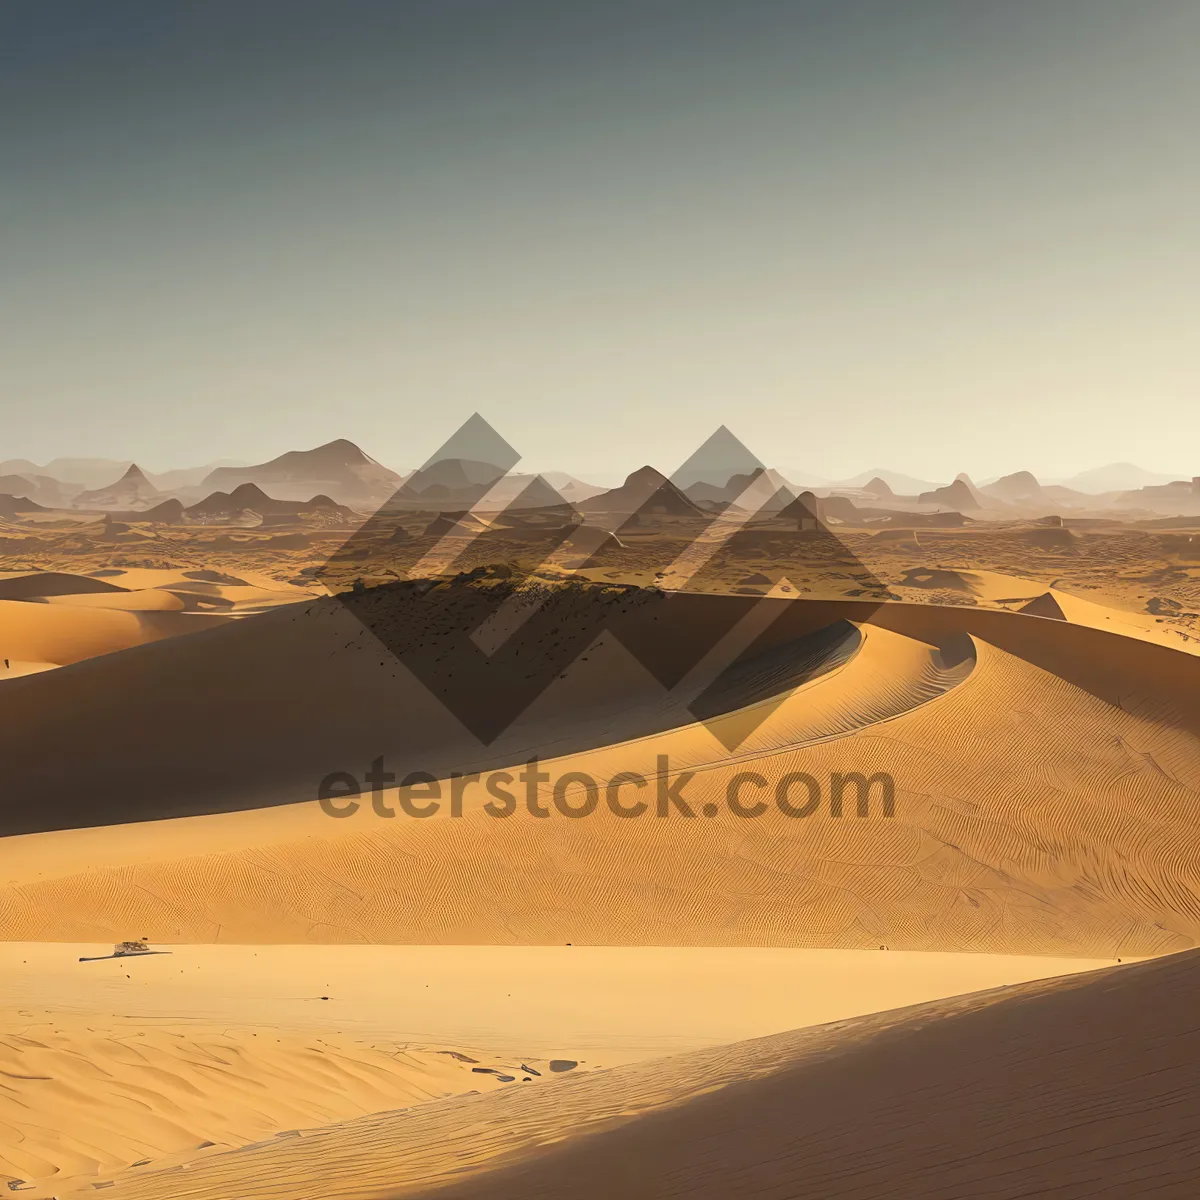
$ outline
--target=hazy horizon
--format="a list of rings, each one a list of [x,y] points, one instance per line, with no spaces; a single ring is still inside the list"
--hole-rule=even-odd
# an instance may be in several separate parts
[[[16,0],[0,9],[0,126],[8,156],[1,188],[0,459],[127,458],[156,473],[233,457],[255,463],[344,436],[398,471],[417,465],[473,410],[483,413],[525,457],[518,470],[561,470],[602,483],[646,461],[669,473],[719,424],[728,424],[765,462],[835,480],[878,466],[940,482],[964,470],[977,480],[1023,470],[1054,479],[1118,461],[1189,479],[1186,446],[1200,444],[1193,285],[1200,272],[1194,120],[1200,84],[1191,68],[1200,7],[1172,0],[1148,7],[1098,0],[977,6],[942,0],[724,4],[670,0],[650,6],[444,0],[443,4],[103,4]]]
[[[784,461],[764,460],[766,465],[782,474],[791,484],[836,485],[847,486],[847,482],[877,473],[893,476],[908,476],[917,481],[945,485],[962,472],[979,485],[1024,470],[1018,467],[992,475],[955,471],[923,478],[893,463],[881,463],[839,476],[833,476]],[[125,456],[56,455],[34,465],[42,469],[72,462],[111,462],[115,472],[136,465],[144,472],[157,477],[176,472],[202,468],[259,466],[250,459],[225,457],[204,462],[180,462],[164,466],[156,463],[140,462]],[[554,463],[532,464],[518,461],[512,472],[521,475],[571,475],[591,484],[610,487],[620,484],[634,471],[646,465],[653,466],[670,478],[679,463],[631,462],[596,468],[581,476]],[[1141,464],[1122,461],[1095,465],[1075,474],[1082,475],[1125,468],[1161,475],[1163,479],[1186,480],[1194,477],[1186,472],[1152,472]],[[380,460],[370,453],[370,447],[358,446],[360,450],[401,475],[414,470],[418,464]],[[1075,475],[1045,474],[1038,477],[1042,484],[1073,480]],[[25,456],[16,455],[9,458],[0,458],[0,468],[30,460]],[[289,451],[310,451],[321,447],[293,446],[263,460],[267,462]],[[62,482],[76,482],[65,467],[59,467]]]

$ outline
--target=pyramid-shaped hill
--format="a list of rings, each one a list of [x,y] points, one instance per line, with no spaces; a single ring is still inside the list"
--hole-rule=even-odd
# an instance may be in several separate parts
[[[949,485],[921,493],[919,499],[920,504],[936,505],[949,508],[958,512],[977,510],[983,507],[982,499],[967,476],[960,475]]]
[[[143,511],[161,502],[165,497],[147,478],[137,464],[132,464],[121,478],[107,487],[79,493],[73,500],[73,507],[78,509]]]
[[[577,506],[581,512],[603,514],[657,516],[681,516],[698,517],[703,515],[703,510],[680,489],[658,470],[650,466],[644,466],[629,475],[622,485],[581,502]]]

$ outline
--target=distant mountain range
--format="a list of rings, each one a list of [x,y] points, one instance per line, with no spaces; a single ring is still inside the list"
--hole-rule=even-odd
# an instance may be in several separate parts
[[[1182,477],[1154,473],[1130,463],[1116,463],[1082,472],[1070,478],[1054,481],[1080,492],[1093,495],[1114,492],[1134,491],[1144,487],[1166,484]]]
[[[244,511],[283,521],[293,512],[328,505],[329,518],[350,519],[351,509],[365,515],[390,502],[399,509],[458,513],[482,505],[490,510],[572,508],[596,521],[604,514],[656,513],[679,516],[718,511],[741,500],[762,512],[783,510],[807,488],[826,501],[825,510],[851,520],[854,513],[962,514],[981,520],[1016,519],[1049,515],[1106,515],[1126,519],[1200,514],[1200,486],[1193,478],[1164,476],[1127,463],[1110,464],[1057,482],[1044,482],[1028,471],[1017,471],[977,486],[965,472],[944,485],[880,467],[843,480],[820,480],[793,470],[773,471],[761,466],[727,430],[721,430],[670,479],[651,466],[640,467],[615,488],[602,488],[562,472],[509,473],[470,458],[448,457],[403,476],[383,465],[343,438],[306,451],[290,451],[261,464],[213,464],[155,475],[118,460],[58,458],[43,466],[21,459],[0,462],[0,495],[36,508],[107,512],[129,516],[154,511],[158,519],[205,520],[208,505],[213,520],[231,520]]]
[[[109,485],[127,472],[134,463],[130,460],[58,458],[41,467],[23,458],[0,462],[0,476],[18,476],[30,480],[40,478],[54,481],[69,497],[86,490],[96,490]],[[155,488],[165,491],[199,486],[205,477],[218,467],[242,465],[234,460],[222,460],[199,467],[174,470],[159,474],[144,472],[145,476]]]
[[[940,487],[937,482],[913,477],[887,468],[874,468],[849,478],[822,485],[834,490],[866,488],[873,481],[883,481],[896,495],[917,495],[923,492],[932,491]]]
[[[402,477],[372,459],[350,441],[340,440],[310,450],[288,452],[266,463],[251,465],[227,461],[155,475],[130,462],[98,459],[57,459],[43,467],[25,460],[9,460],[0,464],[0,494],[25,497],[45,506],[105,511],[144,511],[168,499],[176,499],[188,507],[215,491],[231,493],[244,484],[254,484],[281,500],[306,501],[314,495],[327,494],[337,503],[357,505],[367,512],[387,500],[401,484]]]

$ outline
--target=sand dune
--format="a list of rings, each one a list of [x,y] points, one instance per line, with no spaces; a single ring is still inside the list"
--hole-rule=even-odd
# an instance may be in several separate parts
[[[878,947],[1115,957],[1184,948],[1200,938],[1200,841],[1191,818],[1200,781],[1200,666],[1193,657],[1086,627],[1012,613],[890,604],[874,612],[855,651],[797,689],[742,693],[728,714],[705,724],[654,699],[656,685],[612,648],[545,696],[492,748],[471,750],[450,716],[439,717],[399,665],[319,649],[339,626],[334,617],[281,612],[238,625],[75,668],[71,703],[91,734],[71,768],[93,782],[81,797],[48,751],[20,782],[44,803],[5,816],[47,832],[6,840],[0,933],[11,939],[117,940],[134,930],[160,941],[346,941]],[[130,825],[128,818],[169,812],[182,798],[212,806],[240,786],[259,798],[272,781],[281,800],[303,801],[327,770],[365,771],[374,757],[395,749],[398,774],[444,756],[475,771],[521,765],[530,745],[547,755],[538,796],[553,813],[552,781],[577,770],[601,780],[636,771],[656,798],[661,755],[669,763],[662,787],[686,773],[691,818],[622,820],[601,804],[588,819],[485,816],[483,781],[464,795],[462,816],[380,819],[366,801],[350,819],[332,820],[311,803]],[[747,771],[772,784],[790,771],[810,774],[822,789],[815,812],[797,821],[769,802],[759,818],[741,819],[728,804],[731,779]],[[782,672],[795,648],[854,605],[786,602],[768,661]],[[5,710],[7,735],[36,742],[39,710],[55,705],[54,678],[26,679],[22,704]],[[891,818],[878,788],[862,817],[853,790],[834,816],[832,778],[886,772],[896,784]],[[724,620],[721,597],[687,598],[697,623]],[[948,657],[934,645],[966,634],[972,653]],[[126,819],[113,833],[51,828]],[[121,728],[138,728],[141,751],[133,757]],[[105,718],[111,695],[121,695],[120,721]],[[632,737],[621,730],[650,721],[654,732]],[[296,729],[321,731],[298,746]]]
[[[334,770],[357,770],[382,753],[399,773],[417,769],[436,774],[516,762],[532,746],[545,755],[604,745],[694,719],[679,703],[665,704],[660,686],[611,639],[602,650],[568,669],[486,753],[341,605],[327,601],[256,617],[253,624],[219,628],[158,646],[152,656],[123,656],[81,665],[71,678],[69,705],[50,680],[24,693],[20,706],[1,707],[0,746],[18,773],[13,783],[40,788],[53,802],[52,815],[65,827],[78,823],[108,823],[294,801],[314,796],[318,781]],[[776,642],[806,637],[841,620],[865,619],[932,646],[966,633],[980,638],[1121,708],[1162,715],[1169,726],[1195,733],[1200,727],[1200,703],[1195,694],[1196,665],[1186,656],[1065,623],[984,610],[900,604],[872,604],[766,601],[789,612],[773,629]],[[699,595],[676,598],[685,605],[672,637],[686,648],[690,637],[714,640],[758,601]],[[78,725],[104,734],[69,770],[54,764],[49,731],[65,708]],[[640,644],[655,636],[654,611],[638,610],[615,632]],[[148,737],[133,756],[122,753],[128,720]],[[80,774],[91,781],[93,795],[82,805],[76,784]],[[14,644],[12,657],[59,662],[53,655],[23,654]],[[319,737],[296,738],[300,729],[319,729]],[[166,797],[160,780],[178,775]],[[115,694],[123,697],[120,713],[110,703]]]
[[[0,600],[0,657],[45,666],[59,666],[77,663],[207,627],[213,620],[202,615],[192,616],[169,611],[128,611],[110,610],[97,606],[92,595],[80,605],[46,604]],[[128,593],[95,593],[100,596],[127,597]]]
[[[1193,1197],[1198,1185],[1193,1143],[1200,1134],[1200,1103],[1193,1082],[1197,1035],[1192,1003],[1200,960],[1190,954],[1047,982],[1040,982],[553,1081],[544,1087],[453,1098],[403,1114],[383,1113],[191,1162],[184,1181],[177,1172],[121,1173],[113,1194],[138,1200],[186,1195],[195,1200],[375,1200],[424,1195],[437,1200],[630,1197],[634,1198],[759,1196],[859,1200],[885,1195],[910,1200],[957,1200],[965,1195],[996,1197]]]
[[[613,588],[551,589],[546,613],[502,609],[490,634],[528,670],[527,708],[486,745],[431,697],[422,677],[488,705],[522,683],[510,670],[494,680],[466,655],[464,692],[426,637],[420,592],[378,612],[379,593],[325,600],[266,576],[184,568],[111,569],[86,593],[54,579],[45,596],[0,602],[0,645],[12,648],[8,675],[72,664],[0,686],[0,745],[8,785],[0,852],[0,964],[6,984],[0,1057],[0,1179],[29,1180],[34,1198],[101,1189],[132,1198],[478,1196],[843,1196],[1080,1195],[1193,1195],[1183,1144],[1197,1120],[1181,1078],[1192,1053],[1184,1003],[1198,965],[1190,955],[1048,985],[1020,981],[1200,942],[1200,661],[1165,644],[1156,624],[1011,575],[942,566],[910,573],[908,587],[970,598],[955,605],[650,593]],[[397,776],[421,769],[442,782],[436,815],[404,816],[414,790],[388,787],[336,820],[311,799],[329,771],[363,774],[380,754]],[[631,821],[599,801],[584,820],[566,814],[589,799],[581,774],[601,782],[633,774],[648,811]],[[484,584],[456,583],[429,601],[438,622],[471,629]],[[88,944],[132,938],[173,945],[169,956],[78,964]],[[555,666],[556,603],[583,633],[566,669]],[[725,638],[753,647],[734,672],[695,652]],[[1020,986],[898,1013],[862,1014],[1002,983]],[[516,776],[532,753],[541,760],[532,813]],[[497,780],[516,793],[511,816],[487,815]],[[774,787],[801,782],[788,816]],[[479,772],[459,787],[455,814],[448,774]],[[1134,1023],[1153,996],[1157,1026]]]
[[[1184,643],[1181,647],[1180,640],[1174,630],[1166,629],[1152,616],[1118,610],[1110,606],[1080,597],[1060,589],[1051,588],[1025,606],[1022,611],[1099,629],[1105,629],[1138,639],[1195,653],[1200,653],[1200,643]]]
[[[0,678],[76,663],[220,624],[223,616],[248,614],[312,597],[312,592],[258,575],[236,578],[208,571],[136,569],[113,569],[93,576],[61,572],[29,572],[0,574],[0,660],[9,659],[8,669],[0,663]],[[28,669],[18,672],[17,663],[25,663]]]
[[[1044,585],[1022,577],[991,571],[960,568],[915,567],[907,570],[900,586],[905,588],[956,591],[977,600],[981,600],[994,604],[1007,604],[1030,600],[1045,593],[1047,589]]]
[[[285,1133],[463,1093],[552,1080],[556,1075],[591,1071],[909,1003],[1106,964],[1025,957],[736,950],[669,950],[544,947],[176,947],[171,955],[82,963],[76,960],[106,946],[11,944],[0,946],[0,965],[6,984],[0,1052],[0,1179],[26,1180],[32,1195],[90,1190],[138,1161],[155,1170]]]
[[[154,589],[76,594],[64,594],[46,598],[48,603],[68,606],[131,612],[183,612],[186,606],[182,598],[170,592]]]
[[[126,589],[105,579],[62,572],[47,571],[37,572],[4,573],[0,578],[0,600],[24,600],[45,598],[63,595],[108,594],[118,594]]]
[[[55,669],[57,664],[40,661],[25,661],[8,658],[0,662],[0,680],[11,679]]]
[[[91,1188],[114,1171],[153,1156],[156,1166],[210,1145],[242,1145],[295,1128],[404,1107],[451,1094],[502,1086],[496,1075],[482,1076],[438,1050],[369,1044],[331,1032],[309,1035],[167,1020],[143,1024],[91,1016],[81,1020],[52,1013],[7,1012],[5,1037],[0,1038],[0,1074],[7,1082],[0,1099],[0,1176],[25,1181],[48,1180],[30,1192],[44,1196]],[[475,1062],[499,1068],[503,1065],[490,1055]],[[546,1075],[547,1063],[537,1060],[532,1064]]]

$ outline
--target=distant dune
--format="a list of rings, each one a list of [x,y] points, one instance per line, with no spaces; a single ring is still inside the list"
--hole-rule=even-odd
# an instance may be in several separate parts
[[[0,573],[0,659],[9,662],[6,669],[0,660],[0,678],[42,672],[57,667],[84,663],[160,640],[199,632],[224,623],[223,618],[192,610],[203,606],[190,602],[196,592],[205,590],[212,609],[263,606],[283,598],[292,602],[310,595],[297,588],[276,584],[270,589],[238,581],[240,588],[190,580],[186,572],[113,570],[100,577],[60,572]],[[8,702],[20,705],[20,691],[11,691]],[[69,693],[74,685],[66,684],[63,691]]]
[[[89,602],[98,594],[82,588],[89,601],[83,608],[54,604],[32,604],[22,600],[0,600],[0,657],[10,661],[37,665],[40,669],[82,662],[204,627],[205,617],[185,618],[172,612],[139,612],[105,611]],[[8,690],[0,700],[0,705],[20,703],[20,690]],[[54,591],[53,596],[66,596],[62,591]],[[121,596],[121,592],[103,594]]]

